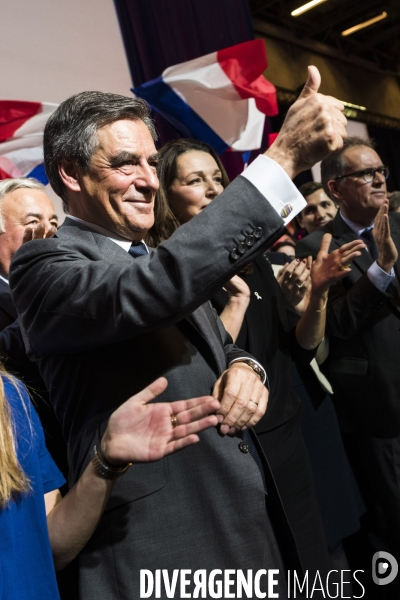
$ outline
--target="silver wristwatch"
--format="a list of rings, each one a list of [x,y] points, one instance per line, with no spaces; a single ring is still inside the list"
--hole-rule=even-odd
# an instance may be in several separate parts
[[[241,358],[235,359],[234,360],[230,362],[229,366],[238,362],[241,362],[246,364],[252,368],[255,373],[259,376],[263,384],[265,383],[266,379],[266,373],[262,366],[254,360],[253,360],[249,358],[243,358],[245,357]]]
[[[95,445],[93,449],[93,456],[91,461],[97,473],[101,478],[106,479],[116,479],[122,475],[128,470],[132,463],[128,463],[121,467],[117,467],[107,462],[102,453],[99,445]]]

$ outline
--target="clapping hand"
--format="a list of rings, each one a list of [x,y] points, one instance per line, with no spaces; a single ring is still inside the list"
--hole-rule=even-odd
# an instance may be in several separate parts
[[[241,300],[244,304],[248,305],[250,301],[250,290],[247,284],[242,278],[236,275],[228,281],[224,286],[225,291],[228,293],[229,299],[234,299]]]
[[[160,377],[146,388],[132,397],[119,407],[111,416],[101,442],[102,453],[110,464],[120,465],[130,462],[142,462],[155,461],[171,453],[175,452],[199,441],[198,433],[210,427],[214,427],[218,424],[218,420],[214,413],[220,408],[220,403],[215,399],[209,396],[171,402],[149,403],[155,398],[165,391],[168,384],[164,377]]]
[[[330,286],[346,276],[351,270],[351,261],[362,254],[361,250],[367,246],[360,240],[354,240],[329,253],[329,248],[332,238],[331,234],[326,233],[323,237],[321,243],[320,250],[313,264],[311,271],[312,293],[321,296],[328,292]]]
[[[56,233],[57,229],[55,226],[51,226],[47,231],[45,227],[42,223],[40,223],[34,227],[26,227],[23,237],[23,244],[29,241],[50,238]]]
[[[277,276],[277,280],[288,300],[296,309],[299,314],[303,313],[308,303],[308,294],[311,283],[311,274],[312,258],[310,257],[303,260],[297,259],[289,263],[286,263]]]
[[[398,258],[398,252],[391,236],[389,220],[388,214],[389,210],[389,202],[387,200],[381,205],[374,222],[373,235],[378,251],[378,256],[377,263],[383,270],[390,274],[392,269]]]

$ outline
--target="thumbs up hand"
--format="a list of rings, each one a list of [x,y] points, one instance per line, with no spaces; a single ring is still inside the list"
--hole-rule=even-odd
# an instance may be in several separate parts
[[[290,107],[280,132],[272,146],[267,150],[266,155],[280,164],[291,178],[309,168],[332,152],[342,147],[343,140],[346,136],[346,126],[347,120],[343,114],[344,108],[343,103],[333,97],[323,95],[318,92],[322,78],[317,68],[309,65],[307,81],[297,101]]]

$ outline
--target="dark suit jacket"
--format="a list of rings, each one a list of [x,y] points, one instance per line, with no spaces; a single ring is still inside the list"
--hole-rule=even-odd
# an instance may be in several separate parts
[[[216,317],[209,303],[203,304],[218,288],[256,254],[262,252],[273,234],[279,235],[283,228],[282,220],[248,180],[239,178],[200,215],[182,227],[156,251],[135,260],[114,242],[68,219],[52,239],[25,244],[14,257],[11,274],[13,295],[23,326],[23,333],[30,355],[38,362],[69,446],[72,470],[72,479],[76,479],[89,459],[93,445],[101,436],[111,412],[124,401],[160,375],[167,376],[169,387],[159,400],[172,400],[209,394],[216,380],[232,358],[246,354],[236,348]],[[266,537],[267,525],[263,482],[259,471],[251,456],[240,451],[237,438],[222,438],[215,428],[203,433],[199,444],[152,464],[136,464],[117,483],[99,527],[81,556],[81,592],[85,600],[104,598],[139,598],[139,569],[181,568],[198,569],[227,568],[260,569],[271,563],[271,546]],[[231,250],[255,231],[260,235],[242,256],[232,257]]]
[[[19,378],[27,387],[34,405],[39,415],[45,435],[46,445],[57,465],[66,477],[67,471],[66,446],[62,436],[60,425],[56,419],[49,401],[48,392],[39,372],[38,366],[31,361],[27,356],[25,347],[21,333],[17,312],[12,300],[9,286],[0,279],[0,323],[5,325],[0,330],[0,359],[6,368],[8,372]]]
[[[0,278],[0,331],[1,331],[16,320],[18,316],[14,305],[12,301],[9,285],[4,281]]]
[[[399,366],[400,344],[400,312],[395,293],[389,288],[387,293],[382,293],[372,284],[367,275],[367,270],[373,261],[365,249],[361,256],[353,261],[352,271],[340,282],[331,288],[327,316],[327,330],[330,342],[330,352],[327,364],[328,376],[334,390],[334,400],[342,428],[348,431],[361,431],[377,437],[394,437],[400,434],[400,370]],[[357,238],[353,231],[346,225],[339,214],[324,229],[333,235],[331,250]],[[298,256],[317,255],[323,232],[316,232],[302,239],[297,245]],[[390,214],[390,221],[392,237],[400,252],[400,214]],[[395,266],[396,279],[400,282],[400,258]]]

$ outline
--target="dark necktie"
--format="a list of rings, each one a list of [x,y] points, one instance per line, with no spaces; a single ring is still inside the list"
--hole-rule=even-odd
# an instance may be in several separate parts
[[[373,228],[368,228],[370,229],[366,229],[361,233],[360,238],[365,242],[367,246],[372,259],[375,261],[378,257],[378,250],[373,236],[372,229]]]
[[[146,245],[142,242],[133,242],[130,247],[128,253],[135,258],[139,256],[145,255],[149,253],[148,252]]]

